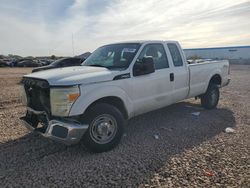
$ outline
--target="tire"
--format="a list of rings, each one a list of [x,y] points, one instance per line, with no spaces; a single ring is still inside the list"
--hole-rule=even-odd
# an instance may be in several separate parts
[[[124,129],[125,121],[125,119],[122,113],[114,106],[109,104],[103,103],[99,103],[90,108],[86,115],[86,120],[89,125],[89,127],[85,134],[83,138],[83,143],[90,151],[97,152],[102,152],[110,150],[114,148],[120,141],[122,137]]]
[[[212,109],[216,108],[217,105],[219,100],[220,95],[218,86],[214,84],[209,84],[208,88],[206,92],[206,93],[201,96],[201,103],[202,107],[204,107],[206,109]]]

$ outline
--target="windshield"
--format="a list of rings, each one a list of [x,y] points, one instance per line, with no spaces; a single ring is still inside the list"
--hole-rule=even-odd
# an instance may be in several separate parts
[[[103,46],[99,48],[91,54],[91,56],[87,58],[83,64],[81,65],[88,66],[94,66],[110,68],[126,68],[129,66],[138,50],[141,44],[137,43],[123,43],[121,44],[115,44]]]

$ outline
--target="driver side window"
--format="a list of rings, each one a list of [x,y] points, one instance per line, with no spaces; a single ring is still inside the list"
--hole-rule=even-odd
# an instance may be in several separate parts
[[[152,57],[154,61],[155,67],[156,70],[165,68],[169,68],[168,60],[166,54],[165,50],[162,44],[149,44],[145,46],[141,52],[138,59],[141,60],[142,60],[143,57],[147,57],[151,56]]]

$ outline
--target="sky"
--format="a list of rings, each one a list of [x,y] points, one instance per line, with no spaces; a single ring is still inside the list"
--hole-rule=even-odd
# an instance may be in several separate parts
[[[137,40],[177,40],[185,48],[214,47],[227,46],[250,45],[250,0],[153,0],[0,0],[0,54],[15,54],[25,56],[61,55],[65,56],[82,54],[87,51],[92,51],[102,45],[115,42]]]

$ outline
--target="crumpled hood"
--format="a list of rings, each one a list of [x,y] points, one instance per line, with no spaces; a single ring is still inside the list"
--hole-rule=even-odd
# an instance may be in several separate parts
[[[113,80],[114,77],[119,74],[120,71],[112,71],[102,67],[79,66],[78,66],[73,66],[75,67],[60,68],[42,71],[41,72],[37,72],[26,75],[23,77],[30,78],[34,78],[46,80],[48,81],[50,85],[70,85],[83,84],[87,84],[97,82],[101,82]]]

